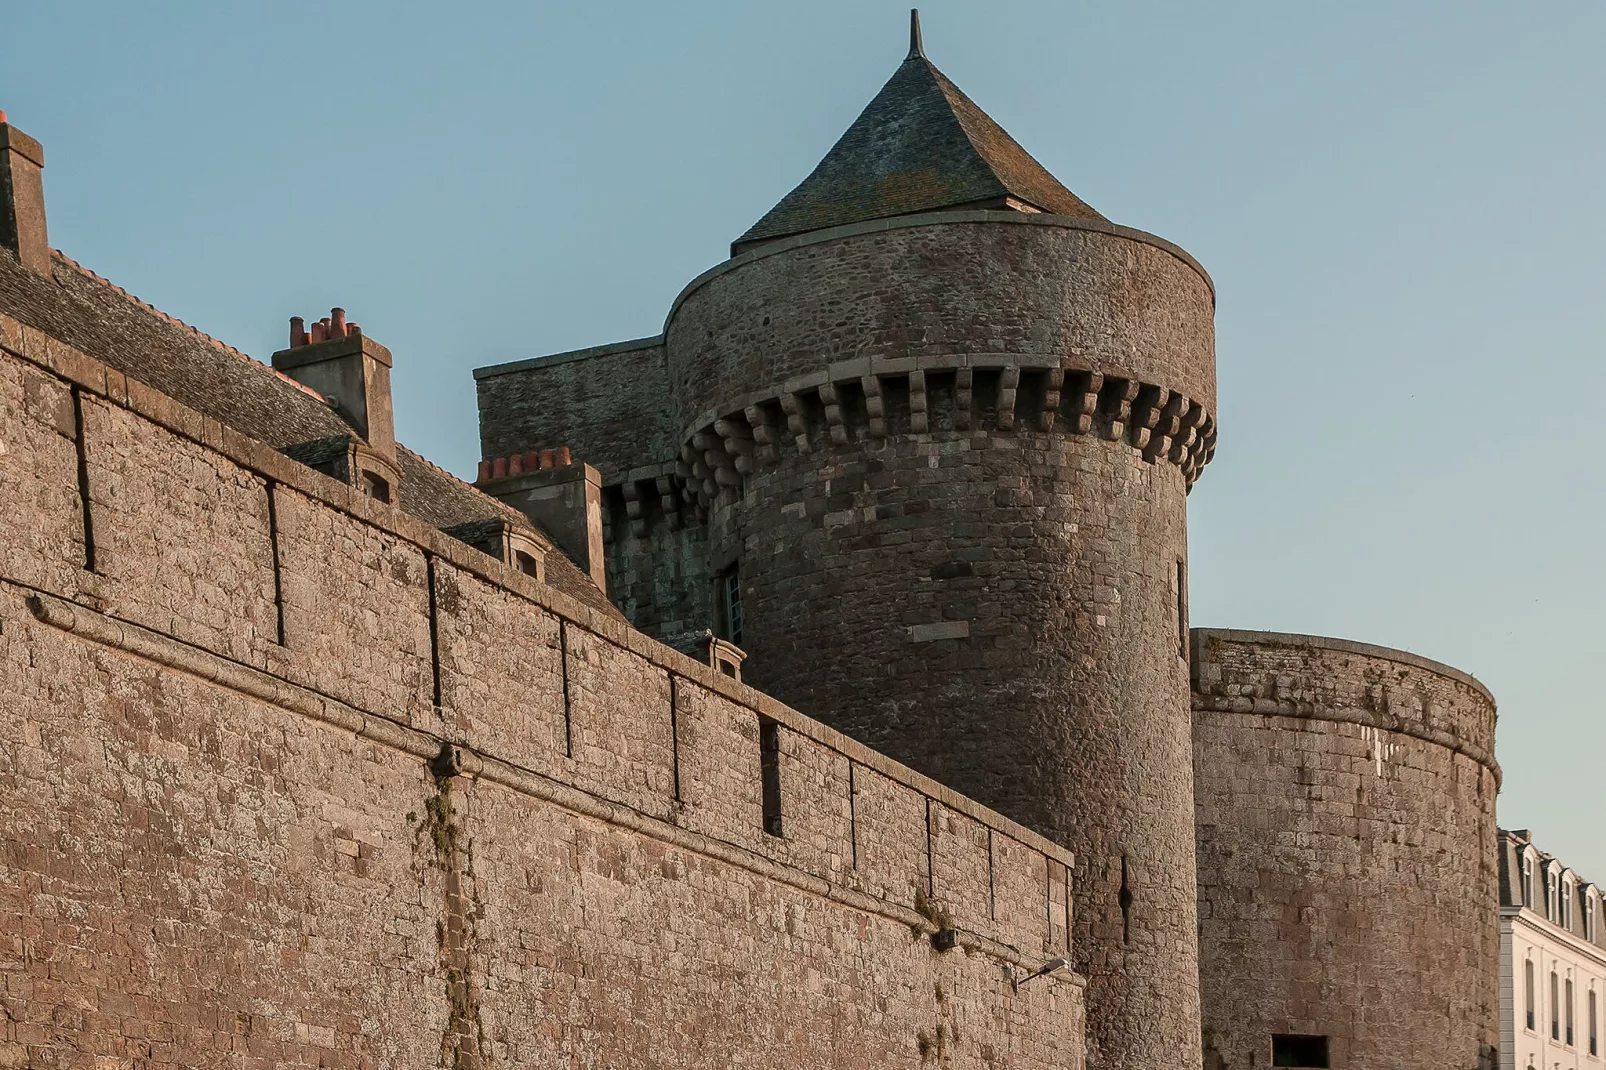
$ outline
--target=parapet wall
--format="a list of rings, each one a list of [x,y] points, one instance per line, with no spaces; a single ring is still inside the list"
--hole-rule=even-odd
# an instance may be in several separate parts
[[[1201,979],[1206,1070],[1236,1070],[1267,1065],[1275,1035],[1326,1036],[1331,1066],[1388,1066],[1411,1070],[1492,1070],[1498,1034],[1498,909],[1494,810],[1500,775],[1492,756],[1495,704],[1485,687],[1464,672],[1400,651],[1334,639],[1262,632],[1194,630],[1191,660]]]
[[[9,320],[0,319],[0,734],[0,927],[1,1063],[66,1064],[105,1056],[165,1065],[846,1065],[1081,1066],[1081,983],[1057,974],[1015,992],[1008,978],[1068,950],[1070,855],[1060,847],[872,751],[429,528]],[[928,937],[951,926],[959,947],[939,953]]]

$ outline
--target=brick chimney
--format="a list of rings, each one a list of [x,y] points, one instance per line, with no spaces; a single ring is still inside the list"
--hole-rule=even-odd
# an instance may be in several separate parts
[[[273,353],[271,366],[334,402],[340,415],[373,451],[395,464],[394,424],[390,385],[391,354],[388,349],[363,335],[358,324],[347,322],[344,309],[334,308],[329,316],[312,324],[309,330],[300,316],[290,320],[290,348]]]
[[[0,110],[0,243],[14,252],[24,266],[47,276],[51,275],[51,255],[48,241],[42,179],[44,153],[40,143],[9,123],[4,112]]]
[[[591,466],[573,460],[567,447],[535,451],[480,462],[476,486],[532,519],[591,579],[606,596],[600,472]]]

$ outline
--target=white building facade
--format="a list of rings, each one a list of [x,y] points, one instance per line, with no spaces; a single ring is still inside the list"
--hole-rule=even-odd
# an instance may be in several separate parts
[[[1602,889],[1582,879],[1556,859],[1537,848],[1527,830],[1500,831],[1501,1031],[1501,1067],[1525,1070],[1606,1070],[1606,935],[1603,931]]]

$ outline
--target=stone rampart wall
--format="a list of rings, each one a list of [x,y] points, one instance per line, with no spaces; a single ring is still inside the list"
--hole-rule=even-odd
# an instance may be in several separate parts
[[[1498,1036],[1498,915],[1494,809],[1500,776],[1490,754],[1496,711],[1490,694],[1471,676],[1407,653],[1337,640],[1269,633],[1201,630],[1194,632],[1192,662],[1201,980],[1207,1070],[1238,1070],[1267,1065],[1274,1034],[1326,1035],[1331,1066],[1386,1066],[1412,1070],[1491,1070]]]
[[[1070,855],[1024,828],[386,506],[371,501],[35,332],[0,319],[0,783],[0,1065],[92,1065],[97,1058],[145,1060],[149,1066],[921,1065],[1081,1066],[1082,985],[1060,974],[1014,992],[1008,977],[1068,951]],[[939,953],[929,936],[953,927],[959,947]]]

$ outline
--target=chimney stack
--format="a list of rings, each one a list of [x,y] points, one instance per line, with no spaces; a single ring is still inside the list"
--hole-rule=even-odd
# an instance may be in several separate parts
[[[569,448],[563,447],[480,461],[477,487],[530,518],[591,578],[599,590],[606,594],[600,473],[593,466],[571,459]]]
[[[24,266],[48,277],[51,273],[51,255],[47,232],[42,177],[45,156],[39,142],[8,123],[4,112],[0,110],[0,243],[13,251]]]
[[[345,309],[333,308],[329,316],[308,326],[300,316],[290,319],[290,347],[272,354],[271,366],[334,402],[341,415],[373,451],[395,464],[395,438],[390,386],[391,356],[389,350],[363,335],[357,323],[347,323]]]

